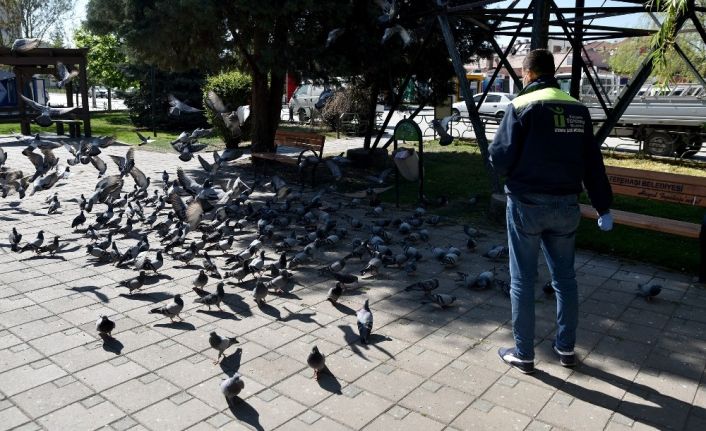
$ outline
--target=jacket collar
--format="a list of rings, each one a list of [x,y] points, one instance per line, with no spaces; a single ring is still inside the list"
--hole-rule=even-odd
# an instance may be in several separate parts
[[[518,96],[526,94],[549,87],[560,88],[558,82],[554,76],[548,75],[542,75],[533,81],[528,85],[520,92]]]

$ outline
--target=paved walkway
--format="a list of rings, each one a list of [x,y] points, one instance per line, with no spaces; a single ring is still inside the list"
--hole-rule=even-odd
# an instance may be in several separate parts
[[[585,252],[578,253],[577,265],[581,302],[578,350],[582,364],[572,371],[556,365],[549,348],[554,332],[555,301],[537,293],[537,374],[524,376],[501,363],[495,350],[512,343],[509,300],[497,289],[477,292],[454,285],[455,270],[473,274],[495,267],[499,278],[507,280],[507,263],[487,261],[480,253],[505,240],[502,230],[485,226],[477,252],[463,252],[458,268],[446,269],[428,257],[419,264],[418,275],[410,279],[401,270],[385,269],[380,278],[363,281],[359,289],[347,292],[336,308],[324,299],[332,283],[314,269],[342,255],[342,250],[322,253],[315,264],[295,270],[296,285],[290,293],[269,299],[267,307],[256,307],[248,290],[227,283],[224,313],[206,312],[195,304],[191,284],[197,270],[167,261],[159,279],[153,278],[143,292],[130,296],[116,282],[136,275],[133,270],[94,265],[85,252],[86,239],[68,227],[78,212],[77,203],[66,200],[91,191],[97,174],[91,165],[74,167],[71,178],[56,186],[63,204],[60,213],[46,216],[45,191],[19,202],[11,198],[0,200],[0,241],[4,243],[13,225],[29,240],[42,228],[50,240],[56,235],[70,243],[59,258],[36,257],[31,253],[16,254],[3,247],[0,252],[0,429],[33,430],[207,430],[212,429],[351,430],[585,429],[589,430],[706,429],[706,290],[691,283],[692,277]],[[445,310],[423,302],[420,293],[403,291],[408,283],[434,276],[442,282],[439,291],[458,296],[457,304]],[[159,173],[165,168],[172,173],[180,163],[174,155],[137,150],[136,164],[160,186]],[[368,297],[375,317],[373,344],[360,346],[353,311],[359,308]],[[185,296],[184,324],[174,324],[147,311],[177,293]],[[220,366],[212,364],[215,355],[207,340],[209,331],[238,337],[240,343]],[[219,382],[237,369],[246,383],[241,400],[230,408],[220,393]],[[432,227],[431,245],[464,247],[465,239],[459,226]],[[313,344],[324,353],[331,373],[315,383],[305,360]],[[101,313],[116,321],[115,342],[104,344],[97,335],[93,323]],[[651,304],[633,295],[637,282],[662,282],[663,293]],[[21,147],[4,147],[9,154],[7,165],[30,170]],[[240,250],[255,236],[251,231],[238,238],[231,250]],[[352,259],[348,267],[355,272],[366,263]],[[136,241],[119,237],[121,251]],[[126,147],[110,147],[107,154],[123,154]],[[363,210],[346,210],[349,215],[361,215]],[[546,280],[546,268],[540,268],[540,280]],[[268,258],[277,259],[268,243]],[[65,160],[65,149],[56,151]]]

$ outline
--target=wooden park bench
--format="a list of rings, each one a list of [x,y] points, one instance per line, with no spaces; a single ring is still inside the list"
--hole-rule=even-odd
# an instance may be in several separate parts
[[[325,136],[319,134],[281,130],[277,130],[274,138],[275,152],[271,153],[267,152],[263,153],[252,153],[253,161],[264,161],[264,168],[265,170],[268,162],[276,162],[295,166],[299,166],[303,158],[313,156],[316,160],[311,167],[311,180],[313,186],[315,179],[315,171],[323,156],[323,151]],[[286,149],[291,149],[295,151],[286,151]]]
[[[65,134],[64,125],[68,125],[69,132],[69,136],[73,138],[77,138],[81,136],[81,126],[83,122],[82,120],[66,119],[56,119],[52,121],[56,124],[57,130],[57,135],[61,136]]]
[[[684,175],[610,166],[606,166],[606,172],[614,194],[702,207],[706,209],[706,178]],[[611,210],[614,223],[649,230],[661,232],[700,240],[699,282],[706,282],[706,216],[701,224],[682,221],[618,210]],[[581,212],[584,217],[596,219],[598,215],[590,205],[581,204]]]

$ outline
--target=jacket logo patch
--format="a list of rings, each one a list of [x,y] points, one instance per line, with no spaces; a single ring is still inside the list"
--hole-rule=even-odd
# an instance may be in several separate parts
[[[553,115],[554,121],[554,126],[557,128],[565,128],[566,126],[566,119],[564,115],[564,109],[560,107],[555,108],[549,107],[548,109],[553,112],[554,116]]]

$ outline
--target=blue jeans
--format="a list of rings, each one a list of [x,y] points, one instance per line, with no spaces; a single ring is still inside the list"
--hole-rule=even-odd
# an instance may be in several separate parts
[[[507,194],[507,223],[510,263],[511,286],[510,293],[511,298],[513,331],[518,357],[527,360],[534,360],[534,335],[535,325],[534,286],[537,276],[537,264],[540,246],[544,254],[552,279],[552,283],[557,299],[557,325],[556,347],[561,351],[569,352],[574,349],[578,319],[578,294],[574,268],[575,248],[575,233],[581,218],[577,195],[568,195],[558,196],[542,194],[531,194],[517,195]]]

